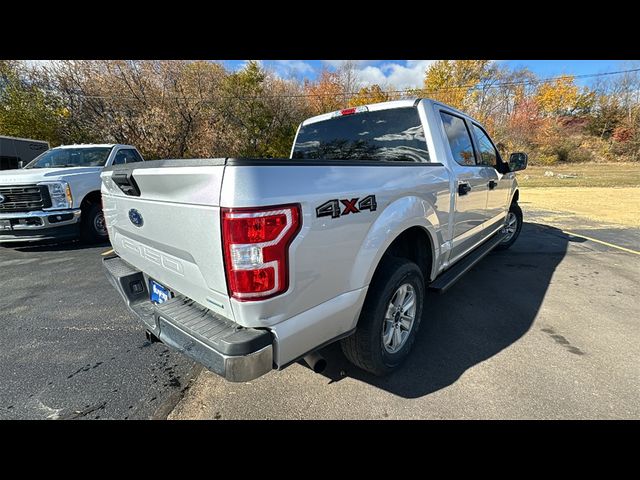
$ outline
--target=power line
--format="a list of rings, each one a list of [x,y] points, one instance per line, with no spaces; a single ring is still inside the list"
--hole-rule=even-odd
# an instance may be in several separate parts
[[[419,88],[400,90],[383,90],[376,92],[364,93],[364,95],[371,96],[379,94],[388,95],[400,95],[413,96],[428,95],[448,91],[461,89],[476,90],[483,90],[515,86],[531,86],[554,82],[566,78],[579,79],[592,78],[630,73],[640,72],[640,68],[599,73],[575,75],[564,75],[540,79],[505,82],[500,82],[489,85],[482,85],[483,78],[475,84],[448,86],[430,90]],[[313,93],[279,95],[262,95],[246,96],[224,95],[217,96],[215,100],[192,96],[162,96],[166,100],[176,99],[185,100],[198,100],[204,103],[211,103],[218,100],[248,100],[289,98],[346,97],[361,94],[360,90],[349,92]],[[112,100],[118,99],[140,101],[135,96],[111,95],[88,95],[80,93],[65,92],[68,95],[81,98],[93,99]],[[60,94],[57,90],[46,89],[51,93]]]
[[[420,88],[401,90],[382,91],[381,93],[391,94],[396,93],[411,93],[411,91],[422,94],[429,94],[458,89],[483,90],[494,88],[499,88],[507,86],[522,86],[537,85],[545,83],[549,83],[569,77],[573,79],[592,78],[604,76],[621,74],[626,73],[640,72],[640,68],[609,72],[588,74],[576,75],[563,75],[555,77],[550,77],[542,79],[507,82],[500,82],[489,85],[473,84],[444,87],[433,90],[428,90]],[[344,95],[350,95],[357,94],[360,92],[348,92]],[[483,82],[482,78],[479,82]]]

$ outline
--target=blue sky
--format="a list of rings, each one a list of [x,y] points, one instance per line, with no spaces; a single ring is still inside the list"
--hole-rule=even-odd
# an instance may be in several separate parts
[[[404,88],[417,86],[421,84],[425,69],[433,60],[374,60],[370,61],[356,60],[360,79],[365,84],[377,83],[389,87]],[[511,67],[527,67],[540,77],[545,78],[566,74],[579,75],[595,73],[602,73],[638,67],[638,62],[619,60],[500,60],[499,62]],[[314,79],[323,67],[333,69],[339,66],[344,60],[262,60],[263,65],[272,69],[280,76],[286,78],[290,77]],[[228,60],[223,62],[228,68],[233,69],[241,68],[245,60]],[[585,79],[576,81],[582,85],[588,84],[591,80]]]

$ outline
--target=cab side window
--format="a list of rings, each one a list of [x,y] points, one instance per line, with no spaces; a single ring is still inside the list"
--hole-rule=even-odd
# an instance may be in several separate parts
[[[493,144],[485,131],[473,123],[472,127],[479,149],[480,156],[479,163],[480,164],[497,168],[499,156]]]
[[[451,149],[452,154],[454,159],[459,165],[470,166],[476,165],[476,158],[470,134],[466,125],[463,119],[457,116],[441,111],[440,114]]]
[[[132,149],[128,149],[124,151],[126,151],[128,156],[127,159],[127,163],[140,162],[144,161],[143,160],[142,158],[136,150]]]
[[[122,149],[117,153],[115,158],[113,162],[113,166],[114,165],[129,163],[139,162],[143,161],[141,157],[136,150],[130,149]]]
[[[124,150],[120,150],[116,155],[116,156],[112,164],[114,165],[125,164],[126,162],[126,155]]]

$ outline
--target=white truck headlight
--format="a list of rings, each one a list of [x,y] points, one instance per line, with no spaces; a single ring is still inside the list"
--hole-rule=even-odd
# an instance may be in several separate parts
[[[63,209],[72,208],[73,204],[73,200],[70,187],[68,183],[64,181],[59,181],[55,182],[49,182],[45,184],[48,188],[51,200],[51,205],[50,209]]]

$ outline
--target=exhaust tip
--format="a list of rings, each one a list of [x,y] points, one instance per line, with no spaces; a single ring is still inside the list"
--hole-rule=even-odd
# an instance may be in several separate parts
[[[327,365],[327,361],[317,352],[313,352],[303,357],[306,364],[316,373],[322,373],[325,369]]]
[[[326,369],[327,363],[325,359],[319,359],[321,360],[317,361],[313,368],[314,372],[317,373],[321,373]]]

